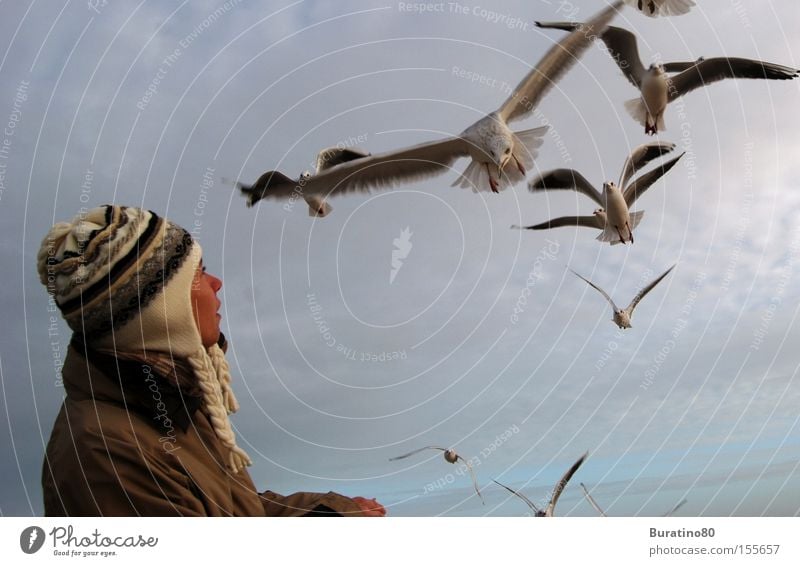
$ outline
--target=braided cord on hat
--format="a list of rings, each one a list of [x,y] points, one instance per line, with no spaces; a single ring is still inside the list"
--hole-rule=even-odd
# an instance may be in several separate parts
[[[239,411],[239,405],[234,395],[231,385],[230,369],[224,353],[220,347],[216,344],[207,350],[220,385],[223,398],[223,404],[229,413],[233,413]]]
[[[191,365],[203,395],[203,401],[201,409],[209,419],[217,436],[224,446],[229,449],[228,460],[228,467],[233,473],[237,473],[245,467],[251,465],[252,461],[247,453],[236,444],[236,439],[228,416],[229,410],[226,406],[222,383],[226,379],[217,376],[211,356],[201,349],[195,354],[188,356],[187,360]],[[227,386],[229,402],[234,399],[229,385]],[[231,379],[228,374],[227,379],[228,385]]]

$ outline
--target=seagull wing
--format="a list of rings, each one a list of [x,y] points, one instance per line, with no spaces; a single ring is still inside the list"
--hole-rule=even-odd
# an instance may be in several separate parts
[[[799,71],[793,68],[761,61],[739,58],[716,57],[704,60],[677,75],[670,78],[669,98],[670,102],[693,90],[714,82],[729,78],[741,78],[783,80],[792,79],[798,76]]]
[[[468,143],[459,136],[433,142],[429,142],[394,151],[353,159],[328,168],[309,178],[301,188],[303,194],[321,194],[325,195],[344,194],[351,192],[367,192],[372,189],[388,189],[401,183],[405,183],[440,174],[448,170],[457,159],[468,155]]]
[[[575,473],[585,460],[588,455],[588,452],[582,455],[570,468],[562,477],[556,485],[554,489],[552,497],[545,511],[545,516],[550,517],[554,516],[554,510],[560,496],[567,484]]]
[[[532,193],[541,190],[575,190],[584,194],[593,200],[602,207],[604,205],[601,193],[596,189],[577,171],[570,169],[558,169],[546,172],[529,182],[528,188]]]
[[[661,177],[665,174],[682,158],[685,153],[681,153],[680,155],[648,172],[642,175],[632,182],[625,190],[623,194],[625,200],[629,208],[643,193]]]
[[[657,278],[650,283],[645,288],[641,289],[633,299],[630,304],[626,309],[629,315],[632,315],[633,311],[640,301],[663,279],[674,269],[675,265],[673,265]]]
[[[534,511],[534,514],[538,514],[540,511],[538,507],[527,497],[523,494],[503,484],[498,481],[493,479],[494,482],[504,488],[524,501],[528,505],[530,509]]]
[[[320,151],[317,156],[316,163],[316,169],[317,173],[342,163],[370,156],[370,153],[356,149],[337,147],[330,147]]]
[[[427,446],[422,448],[421,448],[405,454],[395,457],[389,459],[389,461],[394,461],[406,458],[426,450],[430,449],[434,449],[444,451],[447,449],[441,447],[433,446]]]
[[[549,49],[545,55],[517,86],[511,95],[497,111],[506,123],[527,116],[539,103],[552,86],[570,69],[591,44],[594,38],[603,32],[622,5],[623,1],[619,0],[598,13],[583,27],[572,30],[570,34]]]
[[[602,510],[593,498],[589,493],[587,488],[583,483],[579,483],[583,491],[585,496],[594,509],[603,517],[607,517],[606,513]]]
[[[512,225],[512,228],[531,230],[542,230],[568,226],[573,226],[593,228],[602,230],[605,227],[601,224],[596,216],[567,216],[555,218],[539,224],[524,227],[520,226]]]
[[[680,507],[681,507],[686,503],[689,501],[685,498],[669,511],[663,515],[661,516],[666,517],[673,515]]]
[[[705,59],[701,57],[700,59],[694,61],[688,62],[671,62],[663,63],[664,70],[668,73],[679,73],[689,69]]]
[[[294,180],[283,174],[277,171],[269,171],[264,173],[258,178],[256,182],[250,185],[240,182],[236,182],[236,186],[241,191],[242,195],[248,198],[247,206],[250,207],[263,198],[285,198],[289,197],[298,185],[298,181]]]
[[[457,459],[462,461],[467,467],[471,475],[475,491],[481,500],[485,506],[485,501],[481,493],[480,493],[476,476],[472,467],[467,460],[459,455]]]
[[[618,308],[614,302],[608,294],[601,288],[571,269],[569,270],[603,295],[611,305],[614,310],[618,310]]]
[[[676,147],[674,143],[666,142],[653,142],[637,146],[626,159],[621,173],[619,182],[617,186],[621,188],[625,187],[629,178],[648,163],[653,160],[671,151]]]

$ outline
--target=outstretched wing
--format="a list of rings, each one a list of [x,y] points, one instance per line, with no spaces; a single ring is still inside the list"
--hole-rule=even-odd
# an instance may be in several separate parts
[[[608,294],[601,288],[571,269],[569,270],[583,280],[592,287],[602,294],[611,305],[615,312],[618,308],[614,302]]]
[[[633,312],[633,311],[640,301],[663,279],[667,276],[676,265],[674,264],[663,273],[644,288],[640,290],[630,303],[626,310],[630,316]]]
[[[608,26],[600,37],[607,47],[609,54],[629,81],[639,89],[646,70],[640,59],[636,36],[630,31],[614,26]],[[571,30],[583,24],[568,22],[551,22],[541,23],[537,22],[537,26],[545,28],[551,28],[567,30]]]
[[[782,80],[795,79],[800,71],[790,67],[754,60],[739,58],[716,57],[704,60],[677,75],[670,78],[669,98],[670,102],[695,89],[727,78],[741,78]]]
[[[457,459],[463,461],[467,467],[471,475],[472,480],[474,488],[482,503],[485,505],[485,501],[481,493],[480,493],[478,484],[476,476],[472,467],[467,460],[460,456],[458,456]]]
[[[534,109],[549,90],[575,63],[591,44],[594,38],[603,32],[622,5],[622,0],[618,1],[601,11],[582,27],[571,30],[570,34],[554,45],[518,85],[510,96],[497,110],[506,123],[525,117]]]
[[[421,448],[405,454],[395,457],[389,459],[389,461],[394,461],[403,459],[419,453],[426,450],[433,449],[437,450],[446,451],[446,449],[441,447],[433,446],[428,446]]]
[[[552,497],[545,511],[545,516],[550,517],[554,516],[554,510],[560,496],[567,484],[578,469],[583,463],[588,455],[588,452],[582,455],[570,468],[562,477],[555,487],[553,493]]]
[[[268,171],[261,175],[256,182],[250,185],[240,182],[236,182],[236,185],[244,196],[248,198],[247,206],[251,207],[260,200],[264,198],[286,198],[290,196],[294,188],[298,186],[298,182],[277,171]]]
[[[539,508],[528,498],[523,494],[503,484],[498,481],[493,479],[494,482],[507,490],[524,501],[535,514],[539,514],[540,512]]]
[[[648,163],[653,160],[671,151],[676,147],[674,143],[666,142],[653,142],[640,145],[633,149],[630,155],[627,157],[622,169],[618,186],[621,188],[625,187],[629,178]]]
[[[603,517],[607,517],[606,514],[589,493],[585,485],[581,481],[580,485],[583,491],[585,496],[594,509]]]
[[[335,146],[324,149],[318,153],[316,161],[316,172],[318,173],[324,170],[346,162],[370,156],[370,153],[358,149],[344,148]]]
[[[667,517],[672,515],[680,509],[684,504],[688,502],[688,500],[684,498],[683,500],[682,500],[674,507],[669,511],[663,515],[661,516],[666,517]]]
[[[662,65],[666,73],[679,73],[684,71],[696,65],[700,62],[704,60],[704,56],[697,59],[697,60],[689,62],[667,62],[662,64]]]
[[[512,225],[511,229],[542,230],[568,226],[572,226],[585,227],[599,229],[604,229],[595,215],[590,216],[567,216],[555,218],[539,224],[528,226],[522,226]]]
[[[625,200],[629,208],[645,191],[672,168],[683,156],[685,152],[671,160],[640,176],[628,186],[623,194]]]
[[[601,193],[596,189],[577,171],[570,169],[558,169],[546,172],[529,182],[528,187],[531,192],[535,192],[541,190],[575,190],[584,194],[601,206],[604,205]]]
[[[328,168],[309,178],[301,188],[303,194],[313,194],[332,195],[358,191],[367,192],[373,189],[388,189],[401,184],[440,174],[448,170],[457,159],[468,155],[468,143],[459,136],[433,142],[429,142],[394,151],[354,159]]]

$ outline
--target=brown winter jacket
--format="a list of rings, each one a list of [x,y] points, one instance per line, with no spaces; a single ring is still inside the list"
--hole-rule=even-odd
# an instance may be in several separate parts
[[[246,470],[233,475],[224,467],[223,448],[205,415],[199,410],[200,400],[187,395],[164,379],[151,373],[153,368],[139,362],[125,361],[89,351],[88,357],[75,343],[70,347],[62,372],[66,397],[55,423],[47,447],[43,470],[44,505],[46,516],[232,516],[362,515],[359,506],[349,498],[335,493],[298,493],[285,497],[268,491],[258,494]]]

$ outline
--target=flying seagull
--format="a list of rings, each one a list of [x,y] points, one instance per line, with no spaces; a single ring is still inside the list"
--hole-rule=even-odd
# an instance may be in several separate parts
[[[628,242],[633,243],[633,231],[642,219],[644,211],[629,212],[630,207],[645,191],[676,164],[683,154],[671,160],[633,180],[631,176],[652,160],[675,149],[675,144],[664,142],[654,142],[639,146],[633,150],[626,160],[621,173],[618,186],[611,182],[604,183],[602,193],[590,184],[579,172],[569,169],[559,169],[543,173],[529,183],[529,189],[533,192],[544,190],[576,190],[586,195],[601,206],[590,216],[569,216],[556,218],[546,222],[521,228],[533,230],[542,230],[565,226],[579,226],[597,229],[602,231],[596,240],[614,245]]]
[[[666,513],[661,516],[665,517],[672,516],[679,509],[688,501],[685,497],[684,499],[679,502],[676,506]]]
[[[591,495],[590,495],[588,490],[584,484],[580,482],[580,485],[583,491],[585,496],[594,509],[603,517],[607,517],[607,515],[597,503]],[[675,506],[669,511],[661,516],[663,517],[667,517],[672,515],[681,507],[688,501],[685,498]]]
[[[318,153],[315,164],[315,173],[304,171],[297,180],[293,180],[278,172],[272,171],[262,174],[254,184],[250,185],[239,182],[235,183],[243,195],[248,197],[247,207],[251,207],[260,199],[263,192],[269,185],[278,182],[291,185],[297,194],[304,194],[303,189],[312,177],[321,173],[337,165],[358,159],[369,157],[369,153],[353,148],[345,148],[336,146],[324,149]],[[332,211],[332,207],[327,203],[323,195],[306,193],[303,198],[309,206],[309,216],[325,217]]]
[[[609,25],[599,36],[605,43],[611,56],[631,83],[640,90],[640,97],[625,102],[625,108],[631,116],[645,127],[645,133],[653,135],[665,128],[663,115],[668,104],[693,90],[727,78],[740,78],[782,80],[795,79],[800,71],[790,67],[750,59],[725,57],[701,58],[693,62],[679,62],[660,64],[652,64],[646,69],[639,58],[636,35],[627,30]],[[569,22],[536,22],[538,27],[560,29],[573,32],[583,24]],[[666,73],[678,73],[671,77]]]
[[[594,499],[589,493],[585,485],[581,481],[580,485],[583,491],[585,496],[594,509],[603,517],[607,517],[607,515],[599,506]]]
[[[507,124],[528,117],[550,89],[574,64],[589,47],[596,34],[602,32],[623,4],[623,0],[617,0],[594,17],[586,27],[574,31],[553,46],[519,84],[505,102],[496,110],[468,127],[460,135],[349,161],[330,168],[310,177],[299,189],[298,182],[276,171],[271,171],[262,175],[263,183],[257,183],[244,192],[251,205],[263,198],[289,198],[298,192],[304,195],[328,195],[385,188],[444,173],[461,157],[470,157],[472,161],[453,185],[476,190],[490,189],[496,192],[524,180],[543,141],[547,126],[521,131],[512,131]]]
[[[696,3],[692,0],[624,0],[627,4],[634,7],[649,17],[670,16],[682,15],[688,12]]]
[[[493,479],[493,481],[521,499],[526,503],[533,512],[534,516],[539,517],[553,517],[555,507],[560,496],[567,484],[578,469],[583,463],[588,455],[588,451],[580,457],[561,478],[554,488],[549,502],[544,510],[541,509],[523,494]]]
[[[634,309],[638,304],[675,266],[674,264],[662,274],[638,292],[629,305],[624,309],[619,308],[605,291],[573,270],[571,271],[603,295],[611,305],[613,310],[613,316],[612,320],[622,329],[631,328],[631,319]]]
[[[451,449],[448,449],[435,446],[427,446],[396,457],[388,459],[394,461],[403,459],[429,449],[439,450],[443,452],[444,458],[448,463],[455,464],[460,460],[465,464],[471,475],[473,481],[474,489],[485,506],[485,502],[479,490],[477,480],[472,467],[468,461]]]

